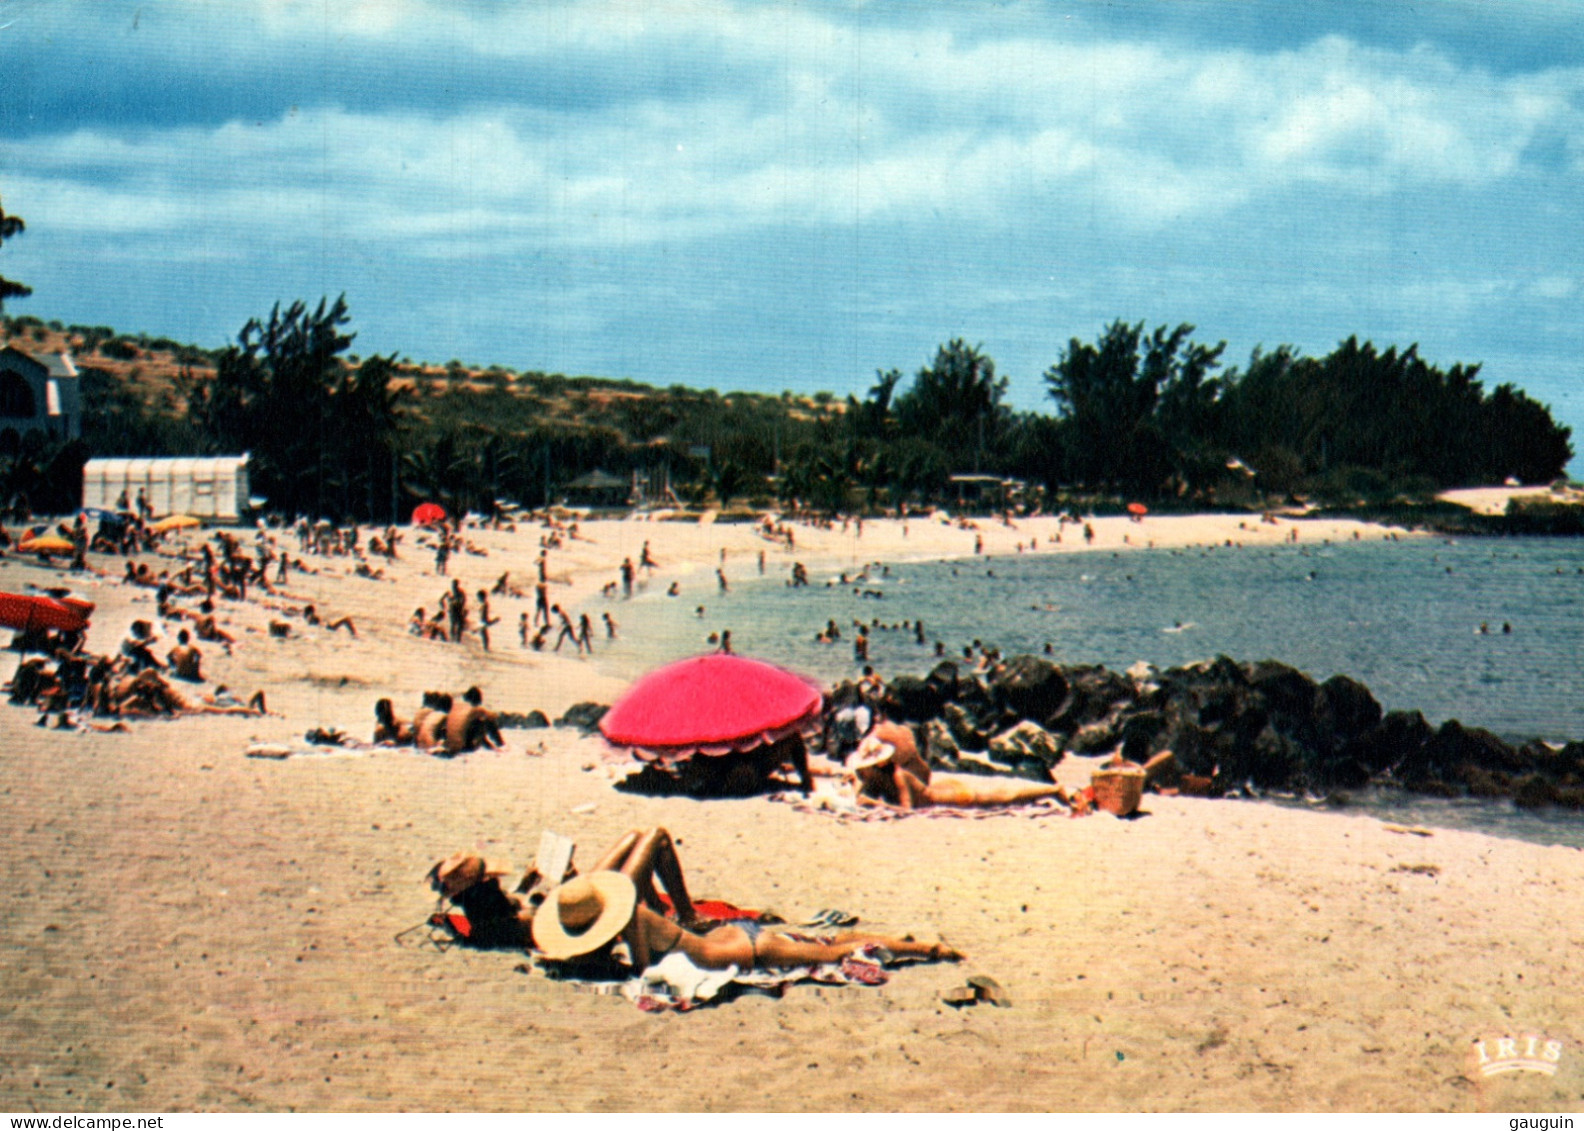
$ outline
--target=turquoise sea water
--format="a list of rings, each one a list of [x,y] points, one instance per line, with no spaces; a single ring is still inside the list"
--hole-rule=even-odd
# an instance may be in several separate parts
[[[1031,554],[896,565],[849,586],[825,586],[836,574],[814,573],[810,587],[790,590],[780,575],[734,581],[731,593],[718,593],[712,575],[702,575],[670,599],[657,586],[610,607],[622,626],[622,644],[599,658],[602,665],[630,677],[666,660],[708,649],[707,634],[729,627],[735,648],[830,682],[859,673],[851,645],[855,618],[888,626],[923,619],[928,643],[920,647],[909,629],[871,628],[871,662],[882,675],[925,672],[934,662],[933,642],[943,641],[950,656],[976,638],[1010,653],[1041,652],[1048,641],[1058,662],[1102,663],[1119,671],[1142,659],[1163,668],[1224,654],[1239,660],[1272,658],[1290,663],[1320,680],[1341,672],[1365,682],[1386,709],[1419,709],[1433,725],[1452,717],[1509,738],[1584,739],[1584,541],[1569,539],[1481,539],[1346,543],[1273,548]],[[829,620],[835,620],[844,635],[836,645],[815,644],[814,635]],[[1451,807],[1442,823],[1460,823]]]

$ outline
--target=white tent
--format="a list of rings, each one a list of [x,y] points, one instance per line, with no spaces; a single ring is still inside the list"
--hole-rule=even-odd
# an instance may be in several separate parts
[[[249,497],[248,454],[238,456],[92,459],[86,462],[83,473],[83,506],[115,510],[123,490],[129,503],[134,505],[140,489],[144,492],[154,515],[187,514],[204,518],[237,519],[247,510]]]

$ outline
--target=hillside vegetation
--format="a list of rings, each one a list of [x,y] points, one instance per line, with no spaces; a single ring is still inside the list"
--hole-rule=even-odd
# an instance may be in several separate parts
[[[355,354],[346,299],[280,306],[244,327],[233,345],[215,349],[24,317],[0,320],[0,336],[30,353],[72,352],[82,374],[83,439],[53,445],[37,434],[0,433],[0,491],[43,512],[75,507],[82,463],[92,455],[173,455],[245,450],[254,454],[254,489],[282,512],[387,521],[427,498],[457,509],[487,510],[496,499],[536,505],[561,497],[570,481],[594,468],[671,487],[682,501],[788,503],[831,511],[948,498],[950,474],[977,471],[1021,479],[1057,495],[1096,500],[1144,499],[1159,507],[1258,506],[1299,494],[1338,504],[1385,504],[1467,482],[1550,481],[1572,455],[1569,430],[1511,384],[1486,392],[1473,365],[1439,369],[1406,350],[1347,340],[1324,358],[1257,350],[1246,369],[1222,368],[1223,345],[1194,341],[1194,328],[1112,322],[1091,343],[1073,339],[1043,375],[1054,412],[1014,412],[1004,402],[1007,382],[983,350],[955,339],[907,380],[898,368],[878,373],[863,395],[776,396],[447,363]]]

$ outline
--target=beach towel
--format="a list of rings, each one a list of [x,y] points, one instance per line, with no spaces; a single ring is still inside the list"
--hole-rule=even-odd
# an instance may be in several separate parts
[[[726,922],[734,920],[762,920],[768,923],[781,922],[780,918],[772,913],[767,913],[752,909],[742,908],[723,900],[695,899],[693,905],[695,915],[700,919],[718,922]],[[664,914],[669,918],[676,919],[674,904],[663,891],[657,891],[656,895],[664,908]]]
[[[681,951],[674,951],[640,975],[622,984],[619,991],[643,1013],[686,1012],[727,1001],[750,991],[780,997],[790,985],[808,982],[830,985],[881,986],[890,980],[887,968],[898,964],[898,960],[881,946],[871,944],[838,962],[784,969],[743,971],[734,965],[723,970],[701,970]],[[789,933],[788,937],[820,942],[819,937]]]
[[[852,791],[820,783],[812,794],[806,797],[799,792],[787,791],[767,795],[770,801],[789,804],[797,811],[830,817],[850,823],[872,823],[898,820],[906,818],[967,819],[975,820],[1002,817],[1038,818],[1074,816],[1073,812],[1054,798],[1043,798],[1011,805],[972,807],[931,806],[910,810],[881,806],[860,805]]]
[[[353,740],[349,740],[340,745],[330,746],[302,742],[292,743],[252,743],[245,750],[245,756],[258,759],[281,760],[303,756],[321,758],[342,755],[358,755],[377,749],[374,745]]]

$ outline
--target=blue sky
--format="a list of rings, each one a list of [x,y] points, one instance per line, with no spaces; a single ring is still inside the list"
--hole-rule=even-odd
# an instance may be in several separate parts
[[[862,392],[878,369],[918,370],[941,341],[961,336],[993,355],[1017,407],[1050,409],[1041,376],[1071,337],[1093,338],[1110,319],[1193,324],[1240,366],[1256,344],[1322,354],[1350,334],[1419,349],[1434,363],[1483,362],[1486,386],[1513,381],[1547,404],[1584,440],[1584,5],[1573,3],[1226,2],[980,3],[437,2],[433,0],[166,0],[160,4],[0,0],[0,199],[29,229],[0,252],[0,272],[36,288],[8,311],[220,345],[275,301],[347,293],[361,351],[731,389]]]

